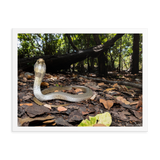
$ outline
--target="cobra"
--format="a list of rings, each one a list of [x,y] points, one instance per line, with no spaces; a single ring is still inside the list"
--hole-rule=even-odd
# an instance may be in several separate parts
[[[36,98],[33,99],[34,101],[40,105],[43,104],[38,101],[38,100],[42,101],[46,101],[55,99],[59,99],[68,101],[73,102],[77,102],[89,99],[93,94],[92,90],[87,87],[83,86],[74,86],[56,87],[51,87],[47,88],[42,91],[41,90],[40,85],[41,87],[41,83],[46,72],[46,66],[45,61],[41,58],[37,60],[34,66],[35,77],[33,89],[34,94]],[[62,92],[53,92],[56,90],[62,91],[63,90],[69,90],[73,88],[79,88],[85,93],[78,95],[71,94]]]

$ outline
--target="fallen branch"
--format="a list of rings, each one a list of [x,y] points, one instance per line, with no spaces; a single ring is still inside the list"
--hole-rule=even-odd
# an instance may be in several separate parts
[[[78,76],[88,79],[90,79],[103,82],[114,84],[116,83],[120,85],[124,85],[131,86],[133,87],[142,89],[142,85],[141,84],[131,83],[133,82],[119,81],[114,81],[106,80],[98,78],[94,78],[81,75]]]

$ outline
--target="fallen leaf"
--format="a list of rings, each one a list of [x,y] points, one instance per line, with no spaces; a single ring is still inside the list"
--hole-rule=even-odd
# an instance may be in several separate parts
[[[116,82],[113,86],[113,88],[120,88],[120,87]]]
[[[109,109],[113,106],[114,102],[115,101],[109,100],[100,99],[100,103],[103,103],[104,107],[109,110],[111,110]]]
[[[41,85],[42,86],[46,86],[46,87],[50,85],[46,82],[42,82]]]
[[[76,88],[75,91],[76,93],[81,92],[82,92],[82,89],[78,88]]]
[[[94,100],[96,98],[97,94],[96,92],[93,92],[93,94],[91,98],[89,99]]]
[[[112,99],[113,99],[115,98],[111,95],[107,94],[105,94],[107,98]]]
[[[125,112],[121,111],[123,112],[119,112],[118,115],[119,119],[123,121],[129,120],[128,119],[125,114]]]
[[[52,126],[55,126],[56,124],[57,123],[53,123]]]
[[[45,107],[51,109],[52,108],[51,105],[47,104],[44,104]]]
[[[25,77],[23,77],[24,82],[27,82],[27,78]]]
[[[20,125],[21,125],[26,122],[39,121],[43,121],[51,119],[55,118],[54,117],[49,115],[46,117],[39,117],[31,118],[29,117],[25,118],[21,119],[23,118],[18,118]]]
[[[116,89],[114,88],[108,88],[102,92],[108,92]]]
[[[22,86],[23,84],[23,86],[27,84],[26,83],[18,82],[19,83],[17,84]]]
[[[129,105],[133,105],[138,104],[138,101],[134,101],[129,103],[131,104]]]
[[[118,99],[116,100],[123,102],[121,103],[126,103],[124,104],[129,105],[131,103],[124,98],[125,97],[119,96],[115,98]]]
[[[107,126],[110,126],[112,122],[112,118],[109,112],[104,112],[106,113],[98,114],[94,117],[89,116],[89,120],[87,119],[83,120],[78,126],[79,127],[90,127],[96,124],[97,124],[97,120],[98,121],[98,125],[99,124]]]
[[[139,112],[141,113],[142,111],[142,107],[140,107],[138,111]]]
[[[102,124],[97,124],[93,125],[93,127],[106,127],[106,125]]]
[[[20,106],[27,105],[28,106],[32,106],[34,104],[30,103],[21,103]]]
[[[56,109],[60,112],[68,110],[64,107],[59,106],[59,107]]]
[[[107,93],[113,96],[121,95],[121,93],[116,91],[110,91]]]
[[[135,117],[139,118],[137,119],[142,119],[142,114],[138,111],[133,111],[135,110],[131,111],[134,113]]]
[[[54,120],[48,120],[46,121],[42,122],[44,123],[51,123],[56,121]]]
[[[102,83],[98,83],[98,86],[102,86],[105,85],[103,82]]]
[[[27,75],[26,77],[27,79],[31,79],[35,76],[32,75],[31,77],[31,75]]]
[[[33,95],[25,95],[27,96],[23,96],[23,100],[27,100],[33,97],[31,96]]]
[[[138,108],[142,106],[142,96],[140,96],[139,98],[138,105],[137,103],[136,108]]]
[[[124,91],[128,91],[128,89],[125,85],[121,85],[122,90]]]

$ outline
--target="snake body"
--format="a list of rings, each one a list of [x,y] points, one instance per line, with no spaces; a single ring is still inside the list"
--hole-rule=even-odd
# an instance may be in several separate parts
[[[72,102],[78,102],[80,101],[89,99],[93,94],[92,90],[84,86],[74,86],[56,87],[52,87],[45,89],[41,92],[41,90],[40,86],[43,78],[46,72],[46,66],[45,61],[41,58],[39,59],[38,59],[34,66],[35,77],[33,89],[34,94],[37,99],[41,101],[45,101],[49,100],[58,99],[64,100]],[[62,91],[63,90],[69,90],[73,88],[79,88],[85,93],[78,95],[71,94],[62,92],[53,92],[56,90]],[[34,98],[33,100],[37,103],[36,99]]]

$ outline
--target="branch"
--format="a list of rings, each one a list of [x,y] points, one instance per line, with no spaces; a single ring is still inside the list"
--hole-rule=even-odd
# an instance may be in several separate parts
[[[65,34],[67,37],[72,47],[77,51],[80,51],[78,49],[74,44],[69,34]]]

